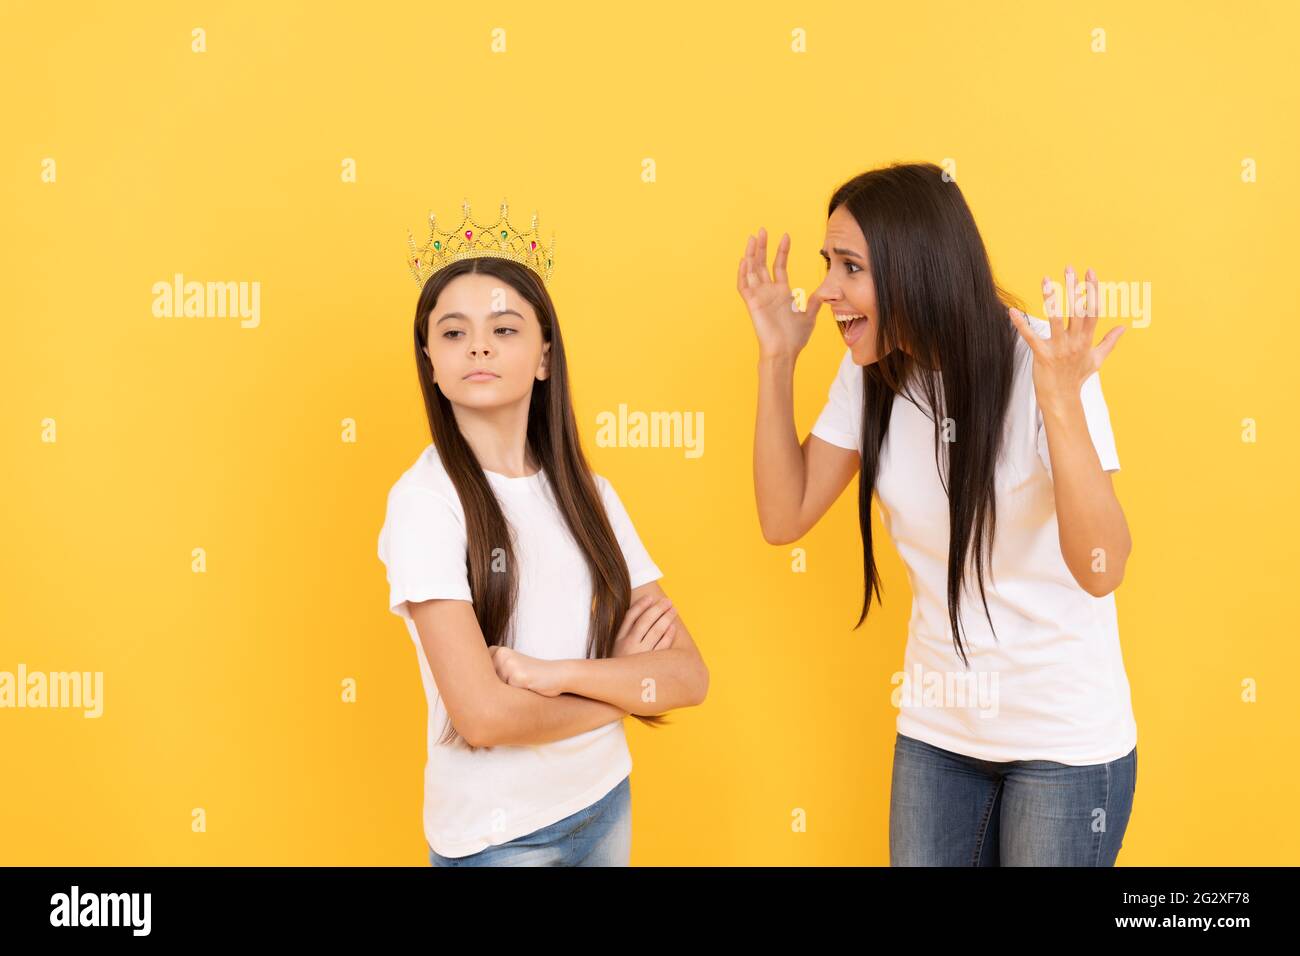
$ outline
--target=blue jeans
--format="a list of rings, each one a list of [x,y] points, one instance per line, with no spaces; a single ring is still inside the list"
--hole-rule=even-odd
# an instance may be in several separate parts
[[[504,843],[493,845],[468,856],[452,858],[442,856],[430,849],[431,866],[628,866],[630,859],[631,827],[630,804],[630,777],[626,777],[607,794],[589,806],[552,824]]]
[[[1073,766],[1046,760],[991,762],[957,754],[899,734],[895,742],[890,811],[890,866],[1114,866],[1130,816],[1136,780],[1136,747],[1127,755],[1105,764]]]

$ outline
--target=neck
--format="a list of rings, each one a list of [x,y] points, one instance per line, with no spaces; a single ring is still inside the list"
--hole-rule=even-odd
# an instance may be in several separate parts
[[[477,408],[453,405],[456,422],[481,467],[486,470],[509,477],[522,477],[534,474],[541,468],[531,454],[527,441],[527,430],[530,396],[526,396],[521,402],[492,408]]]

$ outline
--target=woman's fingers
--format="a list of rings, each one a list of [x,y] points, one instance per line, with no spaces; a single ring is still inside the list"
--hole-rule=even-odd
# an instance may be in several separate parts
[[[1068,312],[1069,324],[1067,328],[1068,332],[1076,331],[1078,320],[1083,311],[1079,296],[1080,288],[1078,287],[1076,274],[1072,265],[1067,265],[1065,273],[1065,305]],[[1062,313],[1062,319],[1067,318],[1067,314]]]
[[[788,233],[784,233],[777,248],[774,271],[776,281],[783,285],[788,286],[787,267],[787,262],[790,243]]]
[[[1083,329],[1086,343],[1091,345],[1099,317],[1099,295],[1097,278],[1095,272],[1092,268],[1088,268],[1085,274],[1085,317]]]
[[[774,263],[769,267],[767,256],[767,233],[765,227],[761,227],[756,236],[752,235],[748,238],[744,255],[739,265],[737,287],[742,295],[759,289],[772,282],[788,287],[788,274],[787,267],[790,242],[788,233],[783,235],[777,246]]]
[[[1038,335],[1030,329],[1025,314],[1014,307],[1009,307],[1008,312],[1010,319],[1023,339],[1027,342],[1031,349],[1036,352],[1041,341]]]
[[[758,241],[756,253],[756,266],[761,278],[762,282],[768,281],[770,277],[768,269],[767,254],[767,236],[765,228],[761,227],[758,234]]]
[[[1110,330],[1098,345],[1094,351],[1096,357],[1098,368],[1109,354],[1127,327],[1127,326],[1120,325]]]
[[[824,302],[818,293],[814,292],[807,301],[805,315],[809,319],[815,319],[821,306]]]
[[[1059,344],[1064,337],[1064,329],[1061,310],[1062,306],[1057,290],[1049,277],[1044,276],[1042,287],[1044,299],[1044,310],[1045,316],[1051,327],[1051,337]]]

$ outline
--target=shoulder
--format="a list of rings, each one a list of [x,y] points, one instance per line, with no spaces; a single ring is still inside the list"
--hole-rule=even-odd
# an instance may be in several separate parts
[[[593,471],[591,473],[593,481],[602,499],[606,504],[607,508],[612,498],[615,501],[618,497],[614,489],[612,483],[604,476]]]
[[[411,466],[406,469],[393,484],[388,495],[390,506],[397,501],[408,500],[413,497],[437,497],[459,509],[459,497],[434,445],[430,442]]]
[[[617,527],[624,519],[629,520],[626,510],[620,498],[613,485],[605,476],[593,472],[591,473],[607,515]]]
[[[460,556],[466,545],[466,522],[459,498],[433,447],[429,445],[421,455],[392,485],[387,496],[384,519],[378,538],[378,557],[391,568],[421,568],[437,554],[448,553]]]

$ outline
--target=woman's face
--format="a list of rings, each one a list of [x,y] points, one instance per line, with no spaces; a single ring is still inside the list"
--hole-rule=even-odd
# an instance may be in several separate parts
[[[835,209],[827,221],[826,238],[820,254],[826,259],[828,271],[817,292],[834,314],[842,337],[850,349],[854,363],[863,366],[875,363],[884,356],[876,352],[878,317],[875,292],[866,240],[857,222],[844,205]]]
[[[456,277],[443,288],[430,313],[425,351],[433,366],[435,382],[452,404],[485,409],[527,400],[535,381],[547,378],[549,343],[545,341],[534,308],[510,285],[498,277],[481,273],[467,273]]]

